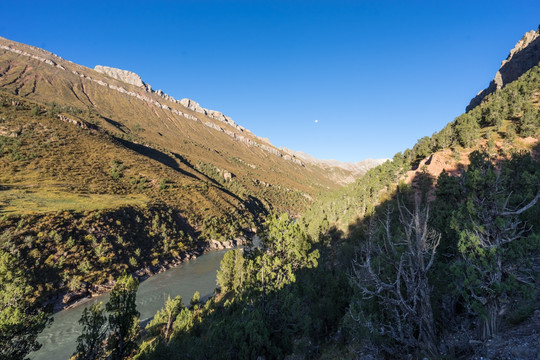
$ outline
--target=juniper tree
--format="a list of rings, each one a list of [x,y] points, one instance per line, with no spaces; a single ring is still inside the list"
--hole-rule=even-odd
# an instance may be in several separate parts
[[[84,309],[79,323],[82,327],[82,333],[77,339],[77,347],[75,357],[78,360],[94,360],[103,359],[105,355],[105,340],[107,336],[107,319],[104,313],[103,303],[99,303],[94,304],[89,308]]]
[[[106,310],[110,313],[108,319],[110,331],[107,341],[107,346],[111,353],[110,359],[114,360],[119,360],[129,356],[136,347],[136,341],[139,335],[139,313],[136,309],[135,303],[138,286],[138,281],[134,279],[131,275],[124,275],[119,277],[115,286],[111,292],[110,299],[106,306]]]
[[[461,207],[461,217],[458,246],[458,250],[462,255],[465,264],[459,270],[465,274],[464,288],[466,296],[473,312],[481,316],[481,337],[486,340],[497,332],[502,310],[502,301],[509,297],[513,287],[507,282],[520,276],[514,263],[514,259],[510,259],[507,253],[512,244],[523,237],[529,229],[518,216],[533,207],[540,199],[540,191],[526,200],[520,194],[520,204],[513,203],[510,181],[517,174],[509,174],[510,170],[504,172],[493,164],[486,153],[474,152],[470,155],[471,164],[463,179],[462,185],[466,198]],[[525,187],[522,183],[520,191],[525,192]]]
[[[22,268],[16,257],[3,250],[0,250],[0,359],[15,360],[24,359],[30,352],[38,350],[41,346],[37,340],[38,334],[46,328],[52,320],[49,312],[40,307],[34,297],[34,292],[27,274]]]
[[[436,331],[431,302],[431,289],[428,279],[428,274],[433,265],[437,248],[440,240],[440,235],[428,226],[429,216],[429,205],[421,206],[417,198],[412,212],[403,203],[398,201],[400,227],[397,231],[391,226],[391,213],[388,208],[385,219],[381,222],[382,228],[377,231],[374,219],[368,227],[367,234],[368,243],[353,264],[352,281],[358,288],[365,299],[373,299],[384,311],[385,315],[381,323],[372,325],[370,330],[388,338],[393,342],[397,342],[400,348],[404,346],[413,349],[418,348],[425,354],[432,356],[438,354]],[[362,321],[359,316],[353,316],[353,320]]]

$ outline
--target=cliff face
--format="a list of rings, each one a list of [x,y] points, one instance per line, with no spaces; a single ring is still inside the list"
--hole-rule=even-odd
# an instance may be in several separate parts
[[[150,91],[151,87],[142,81],[141,77],[135,73],[125,70],[123,70],[106,66],[97,65],[94,69],[96,71],[107,75],[111,77],[126,83],[140,87]]]
[[[510,52],[506,60],[502,61],[501,67],[487,88],[481,91],[474,97],[466,108],[467,113],[479,104],[486,96],[503,87],[507,84],[515,80],[524,73],[540,62],[540,26],[536,31],[532,30],[526,33]]]

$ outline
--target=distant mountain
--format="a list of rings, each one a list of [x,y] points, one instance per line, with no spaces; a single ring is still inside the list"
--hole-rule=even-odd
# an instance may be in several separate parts
[[[500,68],[487,88],[481,91],[474,97],[466,108],[467,113],[475,107],[480,104],[483,99],[488,95],[503,87],[507,84],[517,79],[528,70],[540,62],[540,26],[536,31],[532,30],[528,32],[518,41],[505,60],[503,60]]]
[[[362,175],[370,169],[383,163],[390,159],[367,159],[355,163],[347,162],[343,162],[336,160],[331,159],[329,160],[316,158],[304,152],[291,150],[292,149],[282,148],[283,151],[292,155],[306,162],[324,167],[332,167],[341,168],[352,172],[357,175]]]
[[[306,163],[315,165],[327,169],[329,176],[331,175],[336,182],[344,184],[348,184],[354,182],[359,177],[365,174],[369,170],[391,159],[367,159],[355,163],[345,162],[329,159],[331,160],[319,159],[314,157],[304,152],[291,150],[287,148],[282,148],[283,152],[287,153],[301,160]]]

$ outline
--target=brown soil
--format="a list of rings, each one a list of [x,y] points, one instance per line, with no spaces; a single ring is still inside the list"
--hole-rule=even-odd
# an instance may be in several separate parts
[[[446,149],[435,153],[420,162],[419,166],[415,170],[411,170],[407,172],[404,179],[407,184],[411,184],[420,173],[425,172],[437,179],[444,169],[449,175],[457,175],[463,171],[470,163],[469,156],[473,151],[485,148],[487,141],[483,138],[474,148],[460,149],[455,152],[450,149]],[[530,150],[534,158],[540,158],[540,150],[538,146],[534,146],[539,143],[539,139],[535,137],[529,137],[525,138],[519,138],[516,142],[516,148],[520,150]],[[496,154],[502,149],[503,151],[505,147],[504,141],[499,140],[495,142],[493,153]],[[500,157],[501,161],[504,158]]]

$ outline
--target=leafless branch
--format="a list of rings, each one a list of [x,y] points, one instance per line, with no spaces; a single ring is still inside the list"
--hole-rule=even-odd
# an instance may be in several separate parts
[[[380,269],[376,272],[372,265],[372,253],[375,248],[375,231],[368,229],[367,234],[369,247],[353,263],[353,281],[359,288],[366,298],[374,298],[392,314],[392,321],[385,324],[381,330],[408,346],[420,346],[426,353],[434,355],[437,351],[435,329],[430,297],[431,289],[429,285],[427,273],[433,264],[437,248],[440,242],[440,235],[428,227],[429,207],[420,208],[418,198],[412,212],[399,200],[398,202],[399,218],[403,235],[395,240],[392,235],[390,224],[390,211],[386,212],[384,221],[379,221],[385,232],[382,241],[385,251],[379,254],[383,259],[387,259],[389,264],[397,264],[392,277],[388,272],[384,280]],[[388,277],[395,279],[387,281]]]
[[[499,214],[502,216],[506,216],[519,215],[533,206],[537,203],[540,198],[540,190],[539,190],[535,197],[528,204],[517,210],[513,211],[504,211]]]

